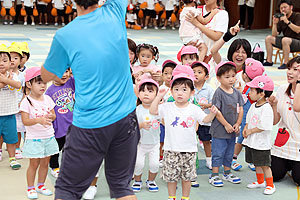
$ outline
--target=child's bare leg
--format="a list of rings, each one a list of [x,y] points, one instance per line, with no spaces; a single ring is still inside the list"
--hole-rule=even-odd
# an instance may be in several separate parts
[[[149,181],[154,181],[157,175],[157,173],[153,173],[149,171],[148,178]]]
[[[219,167],[212,167],[212,173],[214,173],[218,174],[219,172]],[[225,166],[224,169],[225,171]],[[230,168],[229,167],[229,169],[230,169]],[[227,170],[228,170],[228,169],[227,168]]]
[[[50,159],[50,156],[43,158],[40,159],[40,165],[38,173],[38,183],[45,183],[45,182],[47,175],[48,171],[48,167]]]
[[[34,17],[31,15],[30,17],[32,22],[34,23]]]
[[[15,157],[16,143],[14,144],[6,144],[7,150],[8,150],[9,158],[14,157]]]
[[[211,145],[210,141],[202,141],[203,143],[205,153],[206,157],[211,157]]]
[[[145,27],[147,27],[150,19],[150,16],[146,16],[145,23]]]
[[[16,144],[16,148],[20,148],[20,144],[22,139],[21,134],[22,133],[18,132],[18,142]]]
[[[29,166],[28,166],[26,178],[27,178],[27,183],[28,187],[33,186],[34,186],[34,183],[37,169],[40,163],[40,159],[29,159]]]
[[[142,174],[140,175],[134,175],[134,180],[138,182],[141,181]]]
[[[182,196],[185,197],[189,197],[191,188],[191,181],[186,181],[182,180]]]
[[[27,22],[27,16],[28,15],[24,16],[24,22]]]
[[[49,23],[48,22],[48,20],[47,13],[44,14],[45,24]]]
[[[176,196],[176,192],[177,182],[169,182],[167,183],[168,185],[168,192],[169,196]]]
[[[62,15],[61,18],[62,23],[64,23],[64,17]]]

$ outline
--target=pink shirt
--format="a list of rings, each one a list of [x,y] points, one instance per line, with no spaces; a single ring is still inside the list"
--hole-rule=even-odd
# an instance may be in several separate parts
[[[20,105],[20,111],[24,112],[29,113],[29,118],[32,119],[45,116],[45,115],[50,114],[50,111],[55,108],[55,104],[53,101],[48,95],[44,95],[44,100],[42,101],[38,101],[28,96],[32,104],[32,106],[26,98],[23,99]],[[45,139],[50,138],[54,136],[54,130],[52,124],[47,126],[46,127],[40,124],[34,124],[36,125],[29,126],[25,126],[26,132],[26,139]]]
[[[132,67],[133,71],[133,74],[135,74],[146,69],[148,70],[152,70],[154,72],[160,72],[162,71],[161,67],[157,66],[158,65],[149,64],[149,65],[145,67],[139,66],[141,65],[135,66]]]

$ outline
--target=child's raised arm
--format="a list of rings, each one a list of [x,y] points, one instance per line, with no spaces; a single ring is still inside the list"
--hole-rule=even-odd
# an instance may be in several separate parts
[[[204,17],[202,15],[198,15],[197,18],[197,19],[201,24],[205,25],[209,23],[212,19],[219,11],[218,9],[213,9],[209,14],[208,16]]]
[[[163,88],[164,89],[159,89],[159,91],[156,97],[153,102],[152,102],[149,110],[150,114],[154,115],[158,115],[158,107],[161,100],[164,97],[168,90]]]
[[[209,123],[214,119],[216,115],[219,111],[214,105],[209,108],[210,112],[203,120],[204,123]]]
[[[13,80],[13,76],[10,72],[10,74],[7,78],[5,75],[1,74],[0,75],[0,83],[2,83],[6,85],[8,85],[17,89],[21,88],[22,86],[20,81]]]

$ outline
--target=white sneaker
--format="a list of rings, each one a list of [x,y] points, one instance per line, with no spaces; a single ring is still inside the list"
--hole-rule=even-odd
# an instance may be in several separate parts
[[[0,162],[2,159],[2,151],[0,151]]]
[[[58,26],[58,23],[55,23],[54,26]]]
[[[33,22],[30,24],[33,26],[35,26],[35,23]]]
[[[27,26],[27,22],[24,22],[24,26]]]
[[[275,187],[268,186],[265,188],[264,193],[264,194],[269,195],[273,194],[276,190],[275,185],[273,186]]]
[[[172,30],[175,30],[177,28],[173,27],[172,26]]]
[[[140,191],[142,187],[142,181],[134,181],[133,186],[132,184],[132,188],[133,192],[140,192]]]
[[[8,24],[13,25],[13,21],[12,21]]]
[[[260,188],[265,188],[266,186],[266,182],[264,182],[260,184],[258,182],[254,182],[249,184],[248,183],[247,188],[251,189]]]
[[[167,28],[164,26],[160,29],[165,30]]]
[[[90,186],[85,192],[83,195],[83,199],[88,200],[90,200],[94,199],[95,196],[97,192],[97,186]]]
[[[57,178],[59,174],[59,170],[61,170],[59,168],[55,168],[50,170],[51,171],[51,175],[55,177],[56,178]]]
[[[8,25],[8,22],[6,21],[2,24],[7,25]]]
[[[53,193],[47,188],[43,185],[41,188],[37,187],[36,188],[36,192],[37,192],[46,196],[51,196]]]
[[[153,28],[157,30],[159,28],[156,26]]]
[[[39,22],[39,25],[42,25],[42,22]]]
[[[156,183],[155,181],[148,181],[147,179],[146,183],[147,187],[150,192],[158,192],[159,188]]]
[[[20,149],[17,149],[15,152],[15,158],[18,159],[22,159],[23,157],[22,158],[22,153]]]
[[[209,183],[214,186],[217,187],[222,187],[224,185],[222,180],[221,180],[219,176],[212,176],[212,174],[209,178]]]
[[[147,26],[145,26],[144,28],[146,31],[147,27]]]
[[[223,174],[223,180],[225,180],[232,183],[237,184],[241,183],[241,179],[233,174],[231,173],[229,174]]]
[[[27,190],[27,197],[30,199],[37,199],[38,197],[37,193],[35,189],[29,189],[31,190]]]
[[[66,26],[65,25],[65,23],[62,23],[62,27]]]

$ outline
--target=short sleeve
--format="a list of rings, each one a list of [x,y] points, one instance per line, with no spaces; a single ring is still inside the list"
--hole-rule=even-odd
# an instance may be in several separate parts
[[[213,95],[214,97],[214,91],[210,86],[209,89],[208,102],[209,104],[212,103]]]
[[[20,107],[20,111],[28,113],[30,113],[30,109],[29,106],[30,106],[28,101],[26,97],[21,101]]]
[[[294,21],[295,25],[300,26],[300,13],[296,13],[298,14],[295,16],[297,16],[295,22]]]
[[[212,100],[212,104],[216,106],[220,111],[221,109],[221,104],[222,106],[221,99],[221,98],[219,90],[215,90],[217,91],[215,92],[213,97]]]
[[[164,118],[165,116],[166,104],[164,103],[165,104],[160,104],[158,107],[158,114],[160,118]]]
[[[118,16],[123,18],[123,16],[124,18],[126,14],[126,10],[128,2],[129,1],[124,0],[107,0],[105,4],[102,6],[106,6],[114,4],[117,6],[113,6],[109,8],[106,9],[118,9],[119,12],[117,13],[121,14]]]
[[[246,116],[246,123],[249,123],[250,119],[250,116],[253,109],[253,106],[255,106],[255,104],[252,104],[251,107],[250,107],[248,112]]]
[[[45,95],[45,97],[47,101],[48,105],[51,111],[53,108],[54,110],[55,104],[51,97],[47,95]]]
[[[216,25],[211,29],[215,31],[224,33],[227,32],[229,20],[228,13],[226,11],[222,10],[220,11],[219,12],[219,13],[215,15],[216,19]]]
[[[196,121],[200,122],[198,123],[203,123],[203,119],[207,116],[206,114],[200,107],[196,106],[193,105],[193,109],[196,115]]]
[[[60,78],[61,78],[66,70],[69,66],[69,62],[68,55],[61,43],[58,41],[57,36],[58,35],[55,35],[52,42],[49,54],[48,55],[44,64],[44,68],[48,71],[54,74]]]
[[[237,92],[238,98],[238,102],[240,107],[244,105],[244,100],[242,94],[241,95],[240,91],[236,90]]]

